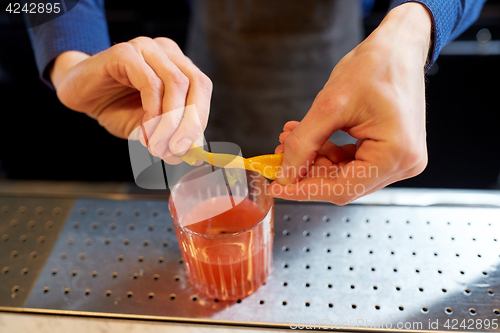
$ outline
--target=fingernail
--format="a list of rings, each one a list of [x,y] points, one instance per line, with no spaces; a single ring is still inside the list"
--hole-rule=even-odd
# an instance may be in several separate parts
[[[153,149],[157,156],[161,157],[166,151],[168,147],[168,141],[164,140],[163,140],[156,143]]]
[[[192,144],[192,142],[190,139],[184,138],[183,138],[176,144],[175,149],[178,150],[174,153],[181,155],[185,154],[190,148]]]

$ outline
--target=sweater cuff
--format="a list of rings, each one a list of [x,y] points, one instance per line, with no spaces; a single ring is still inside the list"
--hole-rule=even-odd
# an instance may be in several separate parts
[[[67,13],[53,20],[38,26],[28,29],[29,36],[35,53],[35,58],[41,80],[52,89],[55,90],[50,80],[49,72],[52,65],[57,56],[66,51],[74,50],[83,52],[92,55],[100,52],[110,47],[110,43],[107,25],[103,3],[92,2],[88,1],[80,1],[74,8]]]

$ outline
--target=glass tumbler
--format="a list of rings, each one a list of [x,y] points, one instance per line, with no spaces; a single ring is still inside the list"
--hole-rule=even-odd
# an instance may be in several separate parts
[[[253,293],[265,282],[272,265],[272,251],[274,231],[274,200],[265,191],[269,183],[267,179],[255,172],[241,169],[223,169],[213,170],[211,165],[205,165],[190,172],[181,178],[171,190],[169,205],[178,241],[189,279],[194,287],[209,297],[224,300],[241,299]]]

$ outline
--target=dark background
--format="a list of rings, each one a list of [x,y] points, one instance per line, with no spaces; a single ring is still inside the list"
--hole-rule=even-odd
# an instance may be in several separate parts
[[[112,137],[93,120],[86,116],[67,109],[59,103],[54,92],[40,82],[27,32],[12,26],[4,16],[0,15],[0,125],[0,178],[15,179],[106,181],[133,181],[126,141]],[[500,89],[500,55],[481,56],[443,55],[427,77],[427,119],[429,166],[419,177],[399,182],[392,186],[444,188],[499,188],[500,162],[500,109],[499,105]],[[113,43],[123,42],[141,35],[152,37],[167,36],[173,39],[183,47],[189,16],[188,3],[183,0],[163,2],[146,0],[142,1],[106,0],[110,36]],[[484,8],[480,19],[466,32],[461,36],[459,40],[475,40],[477,32],[483,28],[489,28],[494,41],[500,39],[500,0],[489,0]],[[373,30],[384,16],[389,1],[378,0],[370,17],[365,18],[365,28],[367,33]]]

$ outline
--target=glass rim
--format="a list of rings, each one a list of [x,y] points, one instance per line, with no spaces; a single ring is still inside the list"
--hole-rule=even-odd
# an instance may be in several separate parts
[[[247,232],[262,223],[263,223],[267,216],[268,217],[272,210],[274,205],[274,198],[270,196],[271,202],[269,207],[262,218],[257,222],[251,226],[243,230],[234,233],[219,235],[209,235],[203,234],[193,231],[186,227],[182,225],[178,219],[173,217],[170,209],[171,205],[175,206],[172,199],[173,193],[180,185],[187,176],[191,174],[204,168],[213,167],[209,164],[205,164],[207,165],[200,166],[190,171],[184,175],[179,179],[171,190],[168,199],[168,204],[171,217],[175,227],[194,235],[210,239],[217,239],[224,238],[235,237]],[[264,182],[270,184],[268,179],[263,176],[255,171],[243,169],[247,172],[251,172],[258,175]],[[269,196],[265,192],[264,195]],[[232,209],[239,205],[237,205],[230,209]]]

